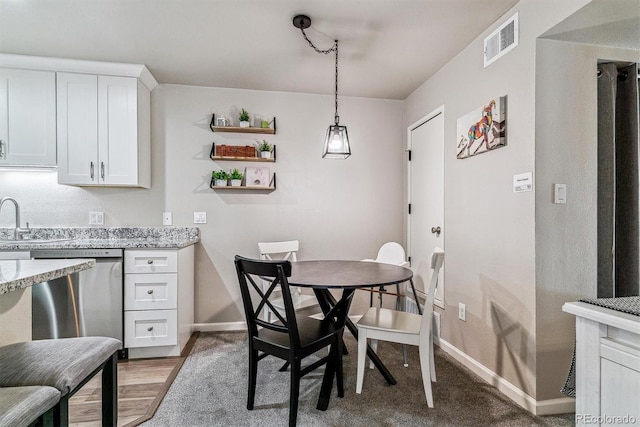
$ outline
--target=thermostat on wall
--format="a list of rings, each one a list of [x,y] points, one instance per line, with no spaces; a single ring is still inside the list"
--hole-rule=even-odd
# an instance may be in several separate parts
[[[532,191],[533,185],[532,172],[525,173],[513,175],[513,193]]]

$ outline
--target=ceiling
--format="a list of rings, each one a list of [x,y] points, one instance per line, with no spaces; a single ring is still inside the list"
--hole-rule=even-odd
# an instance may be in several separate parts
[[[339,94],[343,95],[395,99],[404,99],[513,6],[518,0],[23,0],[0,0],[0,52],[41,56],[145,64],[160,83],[325,94],[334,94],[334,56],[318,54],[307,43],[291,22],[294,15],[303,13],[311,17],[313,25],[305,32],[320,49],[330,48],[335,38],[339,39]]]

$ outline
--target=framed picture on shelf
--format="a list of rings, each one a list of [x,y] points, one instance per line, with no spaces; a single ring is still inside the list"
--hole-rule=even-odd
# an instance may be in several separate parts
[[[270,168],[266,167],[247,167],[245,171],[245,185],[249,187],[250,186],[261,186],[268,187],[270,179]]]

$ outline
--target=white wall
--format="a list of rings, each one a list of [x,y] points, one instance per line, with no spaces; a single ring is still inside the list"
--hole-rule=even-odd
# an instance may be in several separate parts
[[[234,254],[258,257],[257,241],[299,239],[301,243],[299,259],[324,258],[360,259],[374,257],[381,243],[392,240],[402,242],[403,194],[403,101],[341,97],[339,101],[341,124],[347,125],[354,155],[345,160],[325,160],[321,158],[322,145],[327,127],[333,123],[333,96],[167,85],[161,85],[152,92],[152,189],[104,188],[83,188],[57,185],[55,172],[0,171],[0,196],[13,196],[21,203],[23,223],[29,221],[31,227],[60,226],[88,226],[88,211],[105,211],[105,226],[161,226],[162,211],[172,211],[174,226],[193,226],[193,211],[206,211],[208,223],[200,226],[202,241],[196,248],[196,323],[241,321],[243,317],[233,262]],[[221,162],[215,163],[208,158],[212,142],[238,145],[253,144],[258,136],[277,145],[277,163],[268,165],[277,172],[277,190],[272,193],[226,193],[213,191],[208,186],[213,169],[252,166],[256,163]],[[246,108],[252,115],[277,116],[277,135],[257,136],[211,132],[208,126],[212,113],[229,115],[232,109]],[[12,205],[0,211],[0,226],[13,227],[14,215]],[[368,296],[358,293],[360,302],[368,301]]]
[[[442,313],[442,338],[529,395],[536,398],[536,359],[535,192],[512,193],[512,178],[514,174],[535,171],[535,106],[536,38],[589,1],[523,0],[412,94],[406,100],[405,126],[442,105],[445,109],[445,246],[447,253],[445,266],[446,306]],[[456,159],[456,120],[492,98],[507,95],[507,146],[488,153],[461,160]],[[519,46],[487,68],[483,68],[482,54],[484,37],[516,11],[519,12],[520,34]],[[466,323],[457,319],[458,302],[466,303]]]

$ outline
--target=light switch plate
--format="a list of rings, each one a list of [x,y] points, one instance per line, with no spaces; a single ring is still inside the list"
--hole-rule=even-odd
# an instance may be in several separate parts
[[[171,226],[172,224],[172,212],[163,212],[163,225],[167,226]]]
[[[566,204],[566,199],[567,191],[566,184],[554,184],[554,203],[557,204]]]
[[[104,225],[104,212],[89,212],[89,225]]]
[[[206,224],[207,222],[206,212],[194,212],[194,224]]]

